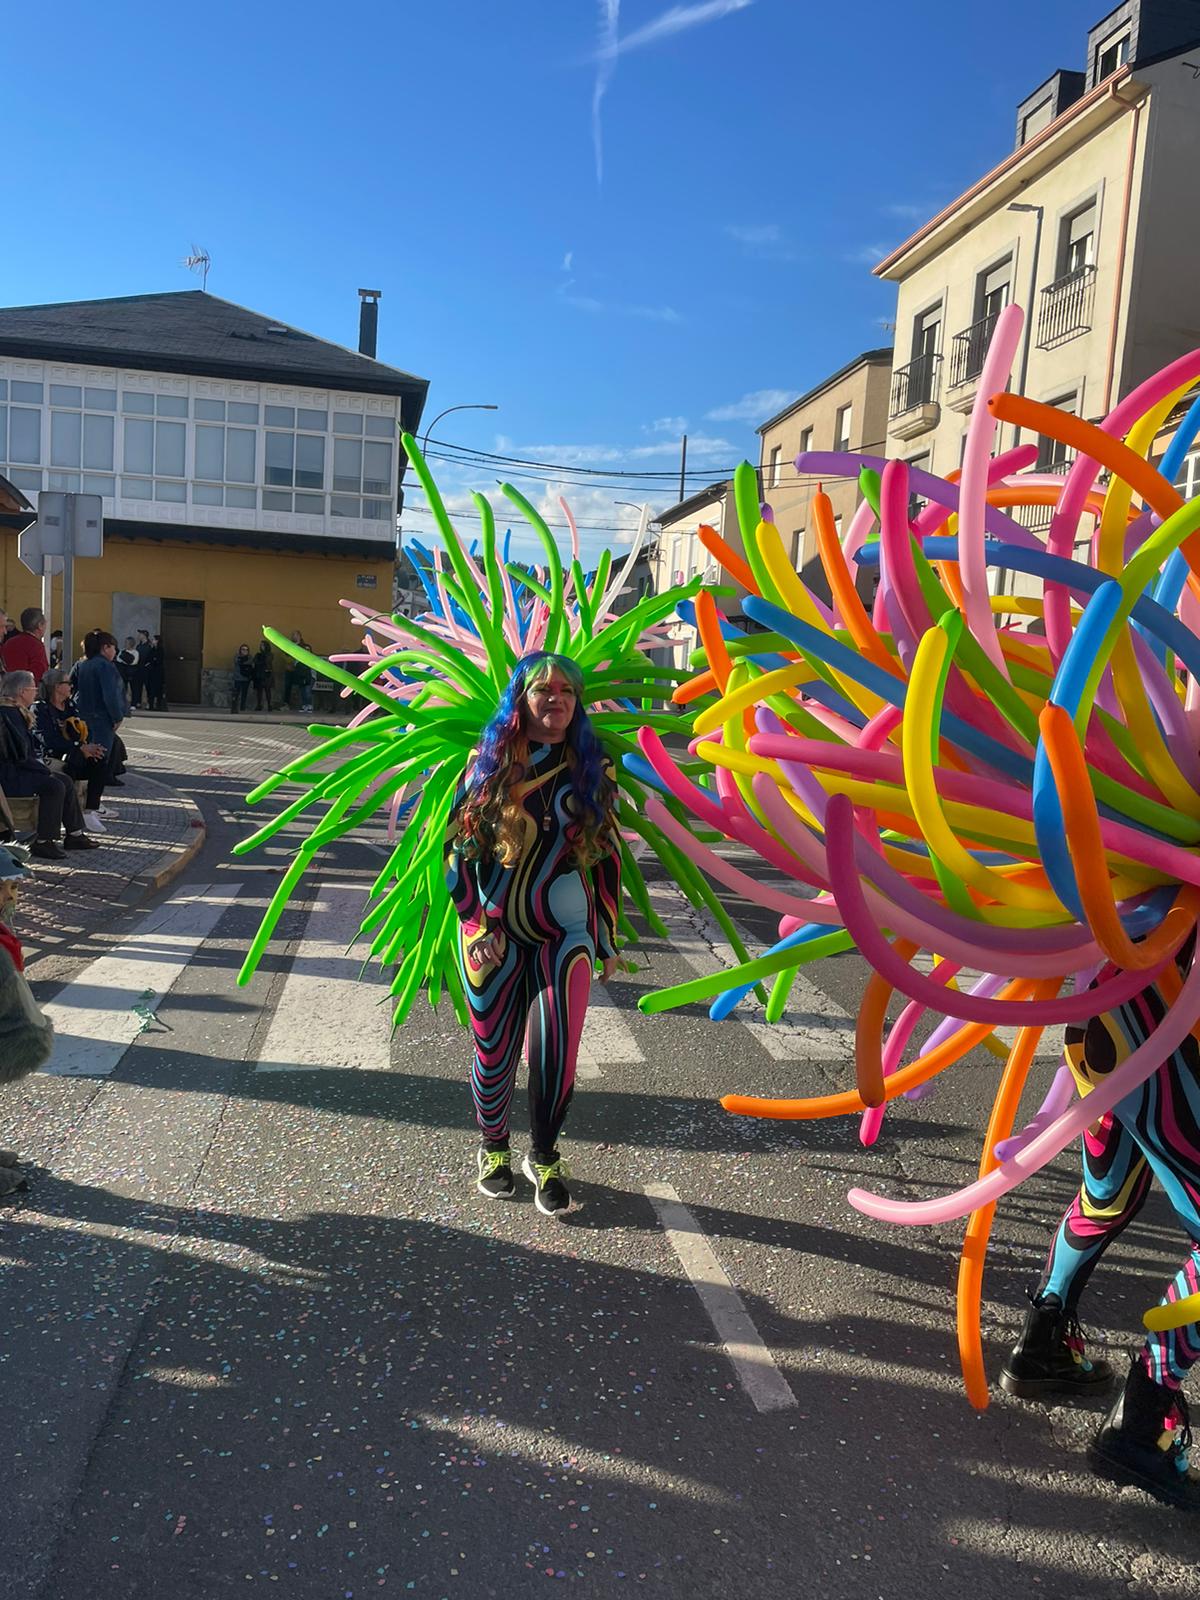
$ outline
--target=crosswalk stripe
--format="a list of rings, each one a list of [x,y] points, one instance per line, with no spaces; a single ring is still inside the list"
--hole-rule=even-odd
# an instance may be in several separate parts
[[[367,947],[364,943],[347,953],[357,934],[366,903],[363,885],[322,881],[307,917],[292,967],[287,974],[255,1070],[259,1072],[330,1069],[386,1070],[390,1066],[391,1010],[388,991],[375,963],[363,970]]]
[[[605,987],[594,982],[580,1046],[576,1076],[584,1079],[602,1077],[602,1066],[635,1065],[644,1063],[645,1057],[624,1017]]]
[[[763,1019],[763,1007],[753,994],[747,996],[734,1015],[771,1057],[777,1061],[845,1060],[854,1047],[854,1023],[845,1009],[799,972],[793,984],[786,1018],[805,1018],[770,1024]],[[658,883],[650,887],[651,900],[668,929],[672,948],[698,975],[707,976],[722,970],[732,970],[738,963],[738,958],[708,914],[692,906],[674,884]]]
[[[212,933],[224,912],[237,900],[240,883],[185,885],[107,955],[94,960],[44,1008],[56,1031],[54,1051],[44,1071],[59,1076],[108,1076],[113,1072],[207,937]]]
[[[1040,1061],[1056,1060],[1061,1056],[1063,1047],[1063,1026],[1047,1026],[1043,1033],[1033,1059]],[[983,976],[978,970],[964,967],[956,977],[956,983],[964,990],[971,988]],[[937,959],[926,951],[920,951],[914,959],[914,966],[922,973],[929,975]],[[1005,1026],[994,1029],[996,1037],[1005,1047],[1012,1048],[1018,1029]]]

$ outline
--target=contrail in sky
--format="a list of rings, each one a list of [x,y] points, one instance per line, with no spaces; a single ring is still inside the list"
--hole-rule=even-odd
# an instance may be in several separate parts
[[[596,57],[596,73],[592,105],[592,124],[597,182],[601,184],[603,175],[603,144],[601,114],[602,101],[614,75],[619,56],[661,41],[748,7],[754,0],[702,0],[695,4],[675,5],[643,26],[623,38],[619,37],[620,0],[599,0],[600,16],[600,42]]]

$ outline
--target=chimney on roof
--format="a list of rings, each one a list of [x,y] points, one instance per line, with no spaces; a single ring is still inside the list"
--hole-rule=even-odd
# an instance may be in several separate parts
[[[360,304],[359,352],[372,359],[376,358],[378,318],[378,303],[382,291],[375,289],[359,288]]]

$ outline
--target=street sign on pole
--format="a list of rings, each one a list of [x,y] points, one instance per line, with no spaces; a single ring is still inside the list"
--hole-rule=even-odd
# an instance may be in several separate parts
[[[34,574],[45,579],[63,572],[63,660],[72,660],[76,642],[72,639],[73,619],[73,566],[75,557],[98,558],[103,555],[103,510],[101,496],[45,491],[38,494],[38,521],[19,536],[18,557]]]

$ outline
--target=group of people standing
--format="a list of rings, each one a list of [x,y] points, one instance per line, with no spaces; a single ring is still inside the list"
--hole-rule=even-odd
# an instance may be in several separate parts
[[[15,630],[1,611],[0,625],[5,631],[0,647],[0,791],[9,799],[34,799],[37,803],[32,854],[46,860],[64,860],[68,851],[97,848],[93,835],[105,833],[103,794],[108,785],[121,786],[126,751],[118,731],[129,710],[121,675],[116,666],[117,639],[105,630],[92,629],[83,640],[84,655],[69,672],[63,665],[52,665],[44,641],[46,618],[34,607],[21,613],[21,627]],[[0,831],[9,838],[13,831],[0,816]],[[75,786],[80,781],[86,786],[82,806]]]
[[[148,710],[168,710],[165,695],[165,655],[161,636],[140,628],[134,636],[127,636],[114,661],[123,683],[129,704],[135,709],[141,708],[144,696]]]
[[[276,677],[274,651],[265,636],[253,654],[248,643],[240,644],[232,664],[231,703],[230,708],[232,715],[247,711],[250,688],[254,687],[256,699],[255,710],[269,712],[275,709],[274,701]],[[311,668],[299,661],[291,661],[284,675],[282,706],[290,710],[293,688],[298,692],[300,711],[313,710],[313,693],[314,675]],[[290,635],[291,641],[306,649],[310,648],[298,629]]]

